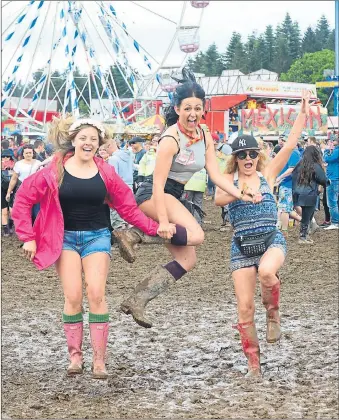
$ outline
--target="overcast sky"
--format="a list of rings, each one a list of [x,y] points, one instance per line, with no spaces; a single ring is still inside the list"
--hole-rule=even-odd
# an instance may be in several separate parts
[[[255,30],[259,34],[263,32],[268,24],[275,26],[284,19],[286,12],[290,14],[293,20],[299,22],[302,32],[310,25],[314,27],[323,13],[334,28],[334,1],[211,1],[208,7],[204,8],[200,28],[200,49],[205,50],[211,43],[215,42],[222,53],[225,49],[234,30],[241,33],[244,39]],[[121,1],[105,2],[107,6],[111,3],[115,7],[119,18],[125,23],[130,34],[147,50],[149,57],[154,57],[157,61],[161,62],[175,32],[177,24],[182,14],[182,25],[198,25],[201,17],[201,9],[193,9],[188,1],[184,10],[184,1],[165,1]],[[52,29],[55,16],[57,16],[57,30],[62,28],[62,23],[56,10],[56,4],[66,4],[67,2],[52,2],[46,1],[42,13],[36,26],[20,68],[20,77],[26,72],[31,71],[46,64],[51,49]],[[16,27],[16,32],[12,39],[3,45],[3,70],[7,68],[8,61],[12,56],[16,57],[20,50],[15,53],[17,47],[20,43],[28,24],[35,16],[36,3],[31,8],[31,13],[24,22]],[[2,23],[4,29],[14,19],[17,14],[28,2],[21,1],[3,2],[2,11]],[[92,34],[93,43],[102,65],[109,63],[109,56],[98,35],[93,31],[89,30]],[[177,39],[164,65],[173,66],[180,65],[185,55],[180,52]],[[64,44],[62,44],[53,61],[53,66],[66,69],[67,61],[64,55]],[[93,25],[100,26],[98,17],[99,9],[96,2],[87,1],[83,3],[88,11],[88,16],[96,17],[97,21]],[[84,51],[80,45],[75,62],[84,69],[87,67]],[[127,50],[130,54],[130,62],[139,69],[139,64],[135,64],[136,52],[131,42]],[[138,6],[135,2],[164,16],[175,23],[170,22],[149,12]],[[32,56],[39,39],[38,47],[31,70]],[[8,65],[7,73],[12,71],[15,60]],[[43,23],[47,14],[41,37],[39,30]],[[145,67],[139,55],[140,65]],[[87,28],[91,27],[87,17]],[[69,27],[69,35],[73,31]]]
[[[275,26],[284,19],[287,12],[291,15],[292,20],[298,21],[303,32],[310,24],[313,28],[322,14],[326,16],[330,23],[331,27],[334,27],[334,21],[335,1],[278,1],[211,1],[209,6],[205,8],[200,31],[201,49],[205,49],[214,41],[221,50],[228,43],[233,31],[238,31],[245,37],[253,31],[263,32],[268,24]],[[127,1],[115,2],[117,10],[121,10],[122,15],[126,20],[135,22],[129,28],[145,41],[153,43],[156,35],[156,41],[166,41],[161,32],[172,26],[165,21],[143,10],[131,2]],[[177,22],[178,20],[183,1],[139,1],[138,3]],[[197,22],[199,12],[188,6],[185,18],[193,24]]]

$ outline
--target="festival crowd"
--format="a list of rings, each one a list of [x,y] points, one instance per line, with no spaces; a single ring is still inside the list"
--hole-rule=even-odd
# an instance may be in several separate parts
[[[244,354],[248,361],[248,375],[261,375],[259,342],[254,319],[254,293],[258,275],[260,283],[262,300],[267,316],[266,340],[270,343],[278,342],[281,334],[279,309],[280,293],[279,271],[285,261],[288,232],[295,224],[299,229],[299,244],[313,245],[312,235],[316,229],[334,230],[339,228],[338,196],[339,192],[339,148],[337,136],[328,141],[319,141],[314,137],[303,138],[302,132],[309,110],[309,92],[303,92],[300,112],[288,137],[280,136],[277,146],[258,137],[240,134],[230,145],[223,135],[211,134],[206,126],[201,125],[204,111],[205,93],[189,72],[183,72],[184,77],[173,96],[173,102],[166,112],[166,130],[148,140],[138,136],[126,141],[117,140],[108,127],[92,119],[76,119],[71,116],[52,120],[46,143],[38,139],[32,146],[24,138],[1,140],[2,178],[2,236],[10,236],[15,232],[22,243],[23,254],[40,270],[55,265],[64,293],[63,321],[70,361],[67,371],[68,375],[83,373],[82,340],[83,336],[82,289],[82,274],[84,274],[89,307],[89,324],[93,353],[92,378],[107,379],[106,350],[109,333],[109,311],[105,297],[105,289],[113,245],[117,244],[122,257],[131,264],[136,260],[136,244],[157,244],[166,246],[173,259],[166,264],[155,266],[136,287],[132,295],[122,302],[121,310],[146,329],[153,326],[145,314],[146,304],[171,287],[197,264],[196,247],[204,242],[204,200],[213,200],[221,209],[221,231],[232,231],[231,269],[238,306],[238,324],[234,327],[239,331]],[[326,219],[318,226],[313,215],[319,210],[322,202]]]

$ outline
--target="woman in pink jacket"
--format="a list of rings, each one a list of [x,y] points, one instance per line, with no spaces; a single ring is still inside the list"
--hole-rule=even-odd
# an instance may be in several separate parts
[[[13,210],[13,218],[18,238],[24,242],[23,249],[26,255],[41,271],[55,263],[62,285],[65,299],[63,315],[64,329],[67,341],[70,361],[67,371],[69,375],[83,372],[82,342],[83,332],[82,299],[82,271],[84,273],[89,305],[89,323],[93,354],[92,372],[95,379],[106,379],[105,355],[108,337],[109,317],[105,294],[105,289],[111,254],[111,239],[106,212],[106,204],[117,211],[122,218],[151,236],[157,236],[158,223],[147,217],[139,210],[131,190],[116,173],[114,168],[95,156],[98,149],[105,141],[104,127],[96,121],[87,119],[74,121],[70,117],[60,120],[54,119],[50,132],[50,140],[54,140],[59,150],[50,165],[26,179],[18,190]],[[33,227],[31,221],[31,209],[35,203],[40,203],[41,208]]]

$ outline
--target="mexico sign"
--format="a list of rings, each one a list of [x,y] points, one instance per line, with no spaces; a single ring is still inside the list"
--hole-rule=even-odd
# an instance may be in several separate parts
[[[300,106],[286,105],[269,105],[268,109],[245,109],[239,110],[239,119],[241,123],[241,130],[244,132],[252,132],[260,134],[268,134],[272,135],[277,134],[288,133],[291,129],[298,114]],[[313,134],[316,132],[327,132],[327,108],[316,106],[310,107],[310,114],[305,123],[304,130],[309,134]]]

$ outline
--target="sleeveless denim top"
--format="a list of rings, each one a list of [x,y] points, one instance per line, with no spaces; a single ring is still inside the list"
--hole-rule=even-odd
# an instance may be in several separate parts
[[[176,181],[182,183],[187,183],[194,173],[198,172],[205,167],[205,163],[206,161],[205,156],[206,152],[205,135],[203,131],[204,139],[188,147],[186,147],[187,142],[189,141],[185,135],[176,126],[179,138],[179,151],[173,158],[172,164],[169,173],[168,178]]]
[[[276,230],[277,218],[277,206],[274,197],[266,180],[262,174],[257,171],[257,173],[260,178],[260,191],[263,197],[263,200],[257,204],[237,200],[229,204],[228,208],[229,210],[229,218],[234,230],[234,234],[237,238],[242,235],[259,234]],[[234,175],[234,185],[238,187],[238,171]]]

